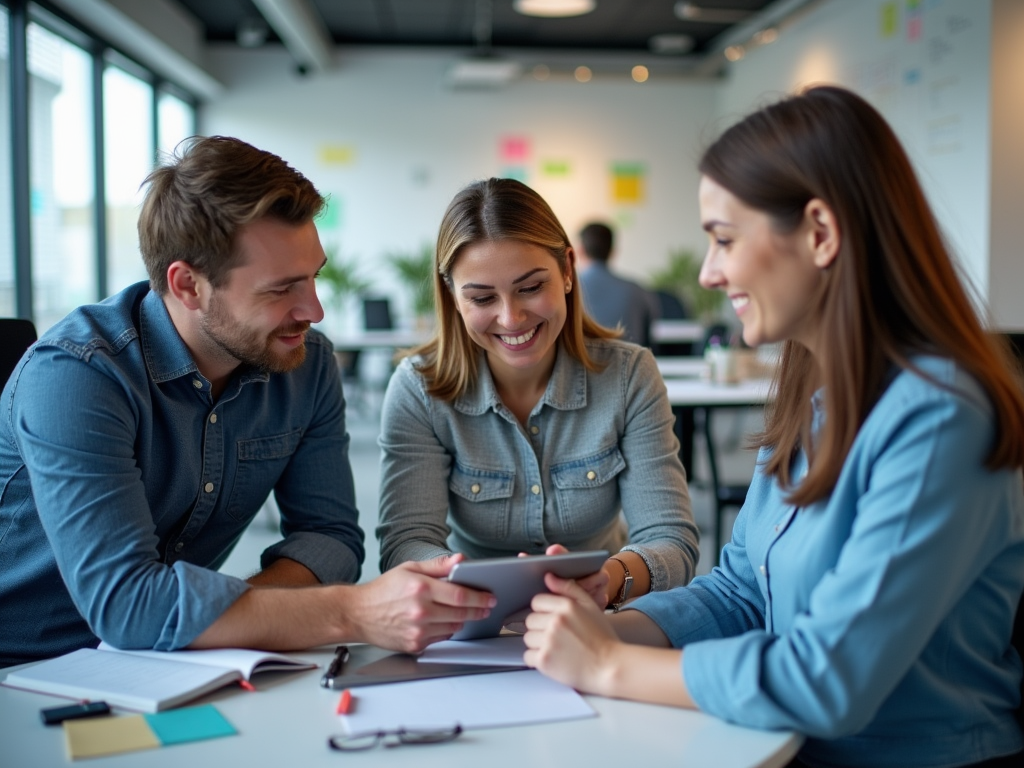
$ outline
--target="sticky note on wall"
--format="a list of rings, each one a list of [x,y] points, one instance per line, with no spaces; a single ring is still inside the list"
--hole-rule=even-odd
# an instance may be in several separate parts
[[[612,200],[616,203],[638,204],[645,201],[645,183],[646,169],[642,163],[614,163],[611,168],[611,192]]]

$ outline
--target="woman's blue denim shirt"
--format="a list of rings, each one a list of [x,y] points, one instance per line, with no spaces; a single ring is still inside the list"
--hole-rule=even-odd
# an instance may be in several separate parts
[[[249,587],[244,581],[216,572],[272,490],[281,510],[284,539],[263,552],[263,567],[283,556],[304,564],[324,583],[357,580],[364,552],[355,504],[340,379],[330,343],[314,330],[307,335],[305,363],[285,375],[240,369],[217,401],[177,332],[160,297],[141,282],[99,304],[80,307],[46,333],[23,359],[0,396],[0,667],[98,644],[98,637],[118,647],[169,650],[187,646]]]
[[[542,552],[550,544],[559,543],[573,550],[598,549],[619,550],[623,543],[620,509],[625,519],[629,544],[623,548],[640,554],[650,570],[653,591],[688,583],[699,555],[698,538],[665,386],[650,350],[617,340],[589,340],[586,347],[594,360],[605,367],[599,372],[589,371],[560,346],[548,387],[523,426],[500,400],[484,354],[480,353],[477,386],[448,404],[430,396],[414,359],[403,359],[390,381],[384,401],[380,442],[383,451],[379,527],[382,571],[409,560],[422,560],[456,551],[477,558]]]
[[[830,498],[796,510],[780,486],[758,468],[719,567],[685,588],[639,598],[629,606],[652,617],[676,647],[684,647],[682,675],[701,710],[745,726],[794,730],[810,736],[799,758],[811,766],[950,766],[976,762],[1017,751],[1024,743],[1013,713],[1020,700],[1021,661],[1010,643],[1011,627],[1024,582],[1024,494],[1021,471],[989,471],[984,464],[995,437],[992,409],[978,383],[947,360],[920,357],[914,361],[942,387],[906,370],[895,378],[859,430]],[[794,467],[798,479],[807,469],[803,454]],[[815,398],[816,420],[822,417],[821,392]]]

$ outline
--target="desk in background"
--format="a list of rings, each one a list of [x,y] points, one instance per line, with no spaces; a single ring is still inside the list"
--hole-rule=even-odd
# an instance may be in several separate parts
[[[697,712],[596,697],[586,697],[600,716],[585,720],[469,731],[449,744],[376,749],[362,753],[341,754],[327,749],[327,736],[343,732],[334,711],[339,693],[319,688],[320,669],[297,673],[263,673],[253,680],[258,692],[248,693],[233,685],[198,700],[202,703],[214,703],[240,735],[76,762],[88,768],[222,768],[226,766],[290,766],[339,768],[352,765],[421,768],[563,768],[573,766],[685,765],[691,768],[779,768],[786,765],[802,744],[802,737],[790,732],[767,732],[738,727]],[[4,766],[42,768],[72,765],[65,755],[63,729],[42,726],[38,710],[67,700],[0,687],[0,761]],[[330,649],[291,654],[325,664],[331,659]],[[500,673],[495,679],[494,695],[500,695]]]

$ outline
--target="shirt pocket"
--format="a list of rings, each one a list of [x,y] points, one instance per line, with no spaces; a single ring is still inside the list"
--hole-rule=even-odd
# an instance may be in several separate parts
[[[233,519],[248,522],[256,513],[270,494],[300,443],[303,431],[298,429],[283,434],[237,441],[237,467],[227,512]]]
[[[452,521],[459,532],[474,541],[492,547],[502,546],[508,535],[511,499],[513,495],[515,472],[474,468],[456,460],[449,478],[449,495]]]
[[[551,475],[554,488],[557,514],[564,533],[583,534],[595,532],[607,524],[620,509],[620,498],[617,477],[627,465],[618,446],[614,445],[587,457],[552,465]]]

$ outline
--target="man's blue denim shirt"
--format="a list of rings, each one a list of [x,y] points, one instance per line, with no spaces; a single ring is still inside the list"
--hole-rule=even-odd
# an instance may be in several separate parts
[[[308,333],[306,362],[287,375],[240,369],[217,401],[177,332],[160,297],[141,282],[99,304],[80,307],[46,333],[21,360],[0,398],[0,667],[55,655],[103,641],[122,648],[178,649],[187,646],[249,587],[244,581],[216,572],[272,490],[281,509],[283,540],[262,553],[262,567],[283,556],[305,565],[324,583],[358,580],[364,552],[355,501],[340,380],[330,343],[314,330]]]

